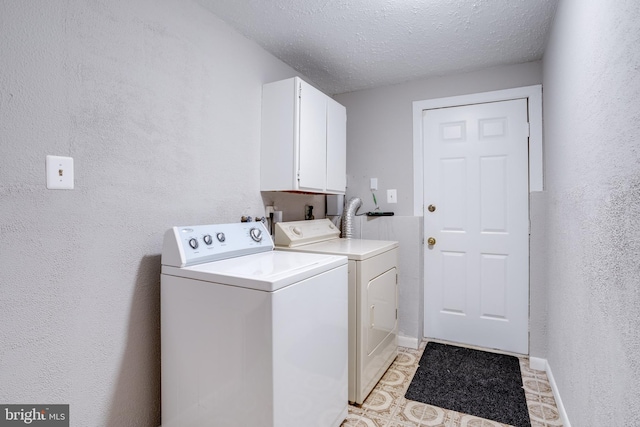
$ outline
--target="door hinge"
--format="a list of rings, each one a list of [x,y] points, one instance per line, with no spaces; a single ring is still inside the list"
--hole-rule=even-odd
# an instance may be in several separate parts
[[[398,309],[396,309],[396,321],[398,318]]]
[[[528,121],[525,125],[525,135],[528,139],[530,136],[530,124]]]

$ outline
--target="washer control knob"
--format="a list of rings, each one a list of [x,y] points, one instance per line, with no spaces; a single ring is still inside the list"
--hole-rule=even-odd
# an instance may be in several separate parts
[[[212,243],[212,239],[211,235],[205,235],[204,237],[203,235],[203,240],[206,245],[211,245]]]
[[[225,234],[222,232],[218,232],[216,235],[217,240],[220,242],[224,242],[226,239]]]
[[[299,236],[302,235],[302,231],[299,227],[295,226],[292,229],[293,233]]]
[[[257,242],[260,242],[262,239],[262,232],[260,229],[256,228],[251,228],[250,231],[250,235],[253,240]]]
[[[190,247],[193,249],[197,249],[198,247],[198,242],[196,238],[191,238],[188,242]]]

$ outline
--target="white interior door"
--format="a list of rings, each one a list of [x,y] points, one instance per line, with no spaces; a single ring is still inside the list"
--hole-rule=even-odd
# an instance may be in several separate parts
[[[514,100],[423,111],[425,272],[425,309],[424,330],[427,337],[526,354],[528,350],[529,291],[528,144],[527,100]],[[427,244],[430,237],[436,240],[433,244]]]

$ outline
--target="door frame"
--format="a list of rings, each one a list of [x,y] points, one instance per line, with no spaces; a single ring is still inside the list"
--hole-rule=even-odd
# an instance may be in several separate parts
[[[529,193],[544,190],[543,162],[542,102],[542,85],[534,85],[524,87],[449,97],[424,100],[413,102],[413,159],[414,181],[414,216],[424,216],[423,186],[424,180],[423,162],[424,158],[422,127],[422,114],[423,110],[442,108],[527,98],[528,102],[528,110],[530,129],[528,153],[529,157]]]
[[[529,167],[529,193],[544,190],[543,158],[542,96],[542,84],[523,87],[433,99],[422,100],[413,102],[413,160],[414,182],[414,202],[413,206],[414,216],[424,217],[424,173],[423,168],[424,160],[422,122],[423,110],[451,107],[519,99],[527,99],[530,132],[529,133],[528,161]],[[419,327],[418,345],[424,334],[424,293],[425,289],[424,264],[424,254],[422,254],[420,267],[422,283],[420,287],[419,310],[420,318],[418,323]],[[421,234],[424,234],[423,220],[420,225]],[[531,293],[531,280],[529,276],[529,289]],[[419,238],[424,242],[424,235]]]

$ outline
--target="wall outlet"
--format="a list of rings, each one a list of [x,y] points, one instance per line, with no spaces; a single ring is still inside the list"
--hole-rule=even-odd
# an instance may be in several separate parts
[[[387,192],[387,203],[397,203],[397,190],[395,189],[388,189]]]
[[[48,155],[46,157],[46,181],[48,189],[74,189],[74,164],[73,159],[74,158]]]

